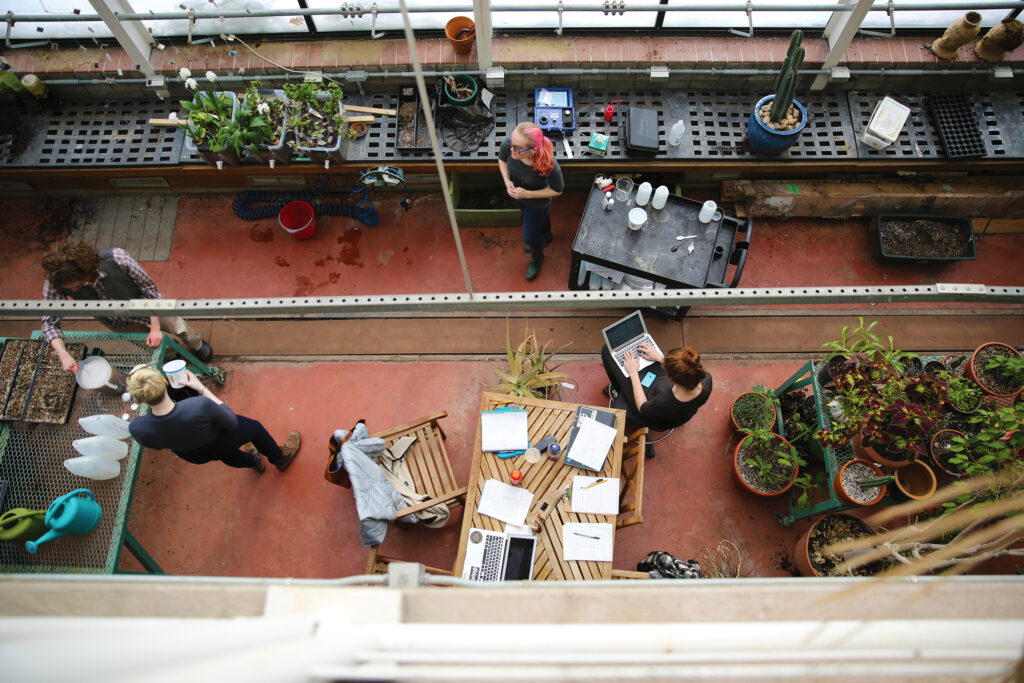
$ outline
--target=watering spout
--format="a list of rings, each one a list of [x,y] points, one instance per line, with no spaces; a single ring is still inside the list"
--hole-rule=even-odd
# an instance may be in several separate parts
[[[29,553],[34,554],[37,552],[39,546],[46,542],[60,538],[67,534],[67,532],[50,529],[41,537],[34,541],[25,541],[25,548]]]

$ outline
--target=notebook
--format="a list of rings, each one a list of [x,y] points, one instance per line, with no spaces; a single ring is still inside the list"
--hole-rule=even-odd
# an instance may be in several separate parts
[[[616,422],[616,415],[612,412],[588,406],[578,406],[575,414],[574,423],[569,435],[565,450],[565,464],[595,471],[603,470],[608,448],[605,448],[604,452],[596,455],[594,459],[579,460],[574,457],[573,447],[585,420],[594,420],[601,425],[614,429]],[[600,463],[596,463],[596,457],[600,457]]]
[[[462,578],[478,581],[532,580],[536,546],[536,538],[531,534],[503,533],[475,528],[470,528],[462,574]]]
[[[613,358],[624,376],[628,376],[623,363],[623,357],[627,351],[632,351],[637,358],[639,370],[654,363],[640,356],[636,349],[641,344],[650,344],[661,355],[661,350],[648,332],[640,311],[635,312],[606,327],[602,331],[605,342],[611,352]]]
[[[496,452],[523,451],[529,447],[527,411],[522,409],[499,409],[481,412],[481,451],[486,452]]]

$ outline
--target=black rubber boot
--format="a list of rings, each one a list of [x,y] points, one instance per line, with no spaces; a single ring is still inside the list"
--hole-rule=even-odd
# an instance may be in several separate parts
[[[539,275],[544,258],[543,250],[538,250],[536,251],[531,251],[531,259],[527,267],[525,274],[525,279],[528,281],[532,281]]]

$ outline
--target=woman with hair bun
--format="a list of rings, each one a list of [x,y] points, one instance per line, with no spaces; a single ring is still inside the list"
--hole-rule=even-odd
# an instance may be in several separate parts
[[[514,204],[522,210],[523,221],[522,226],[523,241],[531,257],[524,279],[531,282],[539,273],[544,257],[543,248],[554,239],[550,219],[551,198],[561,195],[564,189],[562,172],[554,156],[553,144],[533,122],[524,122],[518,124],[500,148],[498,165],[508,193]]]
[[[650,344],[641,344],[636,348],[642,357],[655,363],[644,368],[644,374],[653,373],[656,377],[645,387],[641,379],[636,356],[628,351],[622,360],[629,377],[624,377],[606,345],[602,352],[602,360],[607,375],[611,382],[603,391],[614,400],[614,407],[627,410],[627,421],[640,426],[645,426],[655,431],[666,431],[687,423],[707,401],[713,389],[712,377],[702,366],[699,354],[690,347],[675,348],[662,355]],[[647,457],[654,457],[653,447],[648,443]]]

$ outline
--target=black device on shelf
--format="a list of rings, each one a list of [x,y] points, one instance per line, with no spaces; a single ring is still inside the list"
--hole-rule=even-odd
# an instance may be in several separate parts
[[[987,150],[978,123],[978,119],[974,104],[965,93],[952,92],[931,94],[928,99],[933,120],[942,143],[947,158],[976,158],[986,156]]]

